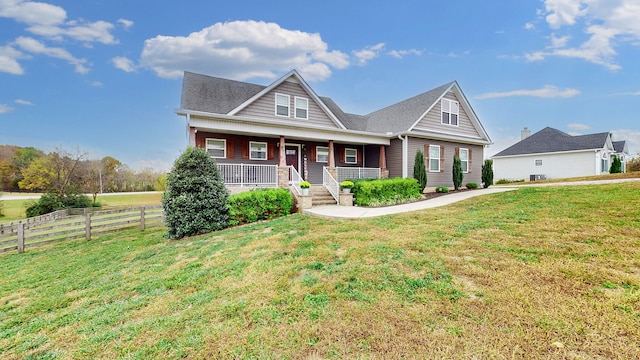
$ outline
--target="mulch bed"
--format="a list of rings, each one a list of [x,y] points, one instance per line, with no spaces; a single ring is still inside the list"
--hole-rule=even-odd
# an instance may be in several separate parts
[[[474,189],[460,188],[460,189],[456,191],[452,190],[451,189],[449,193],[438,193],[434,192],[424,193],[422,199],[419,199],[412,201],[403,202],[391,205],[368,206],[366,207],[374,208],[381,207],[385,207],[405,204],[424,201],[440,197],[468,191],[475,191],[480,189]]]

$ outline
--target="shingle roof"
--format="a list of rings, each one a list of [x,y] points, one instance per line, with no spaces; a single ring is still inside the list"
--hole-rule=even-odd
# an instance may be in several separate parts
[[[595,149],[603,148],[609,135],[608,132],[593,134],[573,136],[553,128],[547,127],[532,135],[508,148],[494,155],[494,157],[533,154]]]
[[[626,141],[614,141],[613,144],[614,149],[616,153],[622,153],[625,151]]]
[[[264,86],[198,74],[189,72],[185,72],[183,82],[181,105],[182,109],[207,112],[221,114],[226,114],[265,88]]]

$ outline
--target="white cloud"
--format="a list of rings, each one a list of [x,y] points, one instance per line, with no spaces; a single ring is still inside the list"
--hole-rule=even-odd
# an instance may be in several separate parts
[[[136,66],[132,60],[125,57],[116,57],[111,60],[111,61],[115,67],[126,72],[133,72],[136,70]]]
[[[285,29],[274,23],[249,20],[218,23],[186,36],[164,36],[160,35],[145,41],[140,61],[142,66],[152,69],[158,76],[166,78],[177,78],[182,76],[184,70],[194,71],[241,80],[257,77],[274,78],[278,72],[288,71],[293,68],[298,69],[306,79],[312,81],[325,79],[331,75],[330,67],[343,68],[349,65],[347,55],[339,51],[328,51],[328,46],[317,33],[307,33],[302,31]]]
[[[111,33],[114,25],[105,21],[99,21],[91,23],[87,22],[79,23],[75,21],[69,21],[64,26],[56,25],[37,25],[29,27],[27,30],[34,34],[55,40],[60,41],[67,37],[79,41],[89,43],[94,42],[98,42],[109,45],[116,44],[119,42]]]
[[[10,112],[14,110],[15,109],[5,104],[0,104],[0,114],[6,113]]]
[[[0,46],[0,72],[11,73],[9,74],[20,75],[24,74],[24,70],[17,60],[17,59],[25,57],[23,53],[10,46]]]
[[[90,85],[94,87],[102,87],[103,85],[103,83],[99,81],[93,81],[89,82]]]
[[[607,0],[544,0],[545,8],[541,15],[546,15],[546,21],[550,28],[556,30],[564,28],[580,27],[583,33],[587,34],[589,38],[578,45],[570,45],[568,36],[557,37],[552,33],[551,45],[546,48],[553,50],[535,51],[524,56],[530,61],[539,61],[551,56],[582,59],[605,67],[613,71],[621,69],[620,65],[615,62],[617,54],[616,48],[628,43],[634,46],[640,46],[640,3],[636,0],[619,0],[615,1]]]
[[[576,89],[567,88],[563,90],[551,85],[547,85],[540,89],[525,90],[525,89],[520,90],[516,90],[504,92],[491,92],[480,95],[475,98],[480,99],[486,99],[507,97],[520,96],[525,96],[545,98],[568,98],[576,96],[580,94],[580,91]]]
[[[34,104],[31,102],[26,100],[20,99],[15,99],[14,102],[21,105],[33,106]]]
[[[567,125],[567,128],[574,131],[583,131],[590,130],[591,128],[589,125],[576,123],[571,123]]]
[[[395,58],[400,59],[408,55],[415,55],[419,56],[422,55],[423,51],[421,50],[411,49],[407,49],[409,50],[392,50],[387,53],[389,55]]]
[[[528,22],[523,26],[523,28],[528,30],[532,30],[536,27],[535,26],[533,23],[529,22]]]
[[[122,25],[125,29],[129,29],[130,27],[134,25],[134,23],[133,21],[121,18],[122,19],[118,19],[117,22]]]
[[[625,92],[621,93],[611,94],[613,96],[621,96],[625,95],[636,96],[640,96],[640,91],[635,91],[637,92]]]
[[[357,59],[358,65],[363,66],[369,61],[379,56],[384,49],[385,45],[384,43],[379,43],[372,46],[367,46],[360,50],[355,50],[352,52],[356,59]]]
[[[34,54],[42,54],[48,56],[65,60],[75,66],[75,71],[79,73],[84,74],[89,71],[85,65],[87,61],[84,59],[80,59],[76,58],[63,48],[55,47],[48,47],[41,42],[32,38],[24,37],[20,37],[15,40],[15,44],[24,51]]]
[[[60,7],[46,3],[20,0],[0,0],[0,17],[11,18],[19,22],[28,24],[29,25],[52,25],[62,23],[66,17],[66,11]]]

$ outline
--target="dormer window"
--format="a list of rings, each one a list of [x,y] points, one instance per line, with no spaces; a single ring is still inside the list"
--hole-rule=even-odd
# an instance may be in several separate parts
[[[441,99],[442,119],[442,124],[452,125],[454,126],[458,126],[459,106],[459,102],[447,99]]]
[[[280,94],[276,93],[275,98],[276,96],[276,116],[290,117],[289,116],[290,99],[289,95]]]
[[[294,98],[295,104],[295,118],[300,119],[308,119],[308,98],[296,97]]]

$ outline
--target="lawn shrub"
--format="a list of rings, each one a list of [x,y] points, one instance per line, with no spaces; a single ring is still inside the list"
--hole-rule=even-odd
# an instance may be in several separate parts
[[[287,189],[280,188],[276,189],[258,189],[246,192],[231,195],[228,200],[229,216],[229,224],[233,226],[248,223],[280,217],[291,213],[293,202],[290,192]]]
[[[33,217],[50,213],[55,211],[64,209],[81,208],[100,207],[99,203],[94,204],[88,196],[80,194],[66,194],[62,195],[52,192],[43,195],[34,203],[27,207],[25,212],[27,217]]]
[[[498,185],[503,184],[517,183],[521,183],[525,181],[524,179],[511,180],[507,179],[500,179],[494,184]]]
[[[435,188],[436,193],[449,193],[449,188],[444,186],[439,186]]]
[[[228,192],[225,187],[215,162],[203,148],[188,147],[184,152],[175,162],[173,167],[167,176],[167,190],[164,194],[162,201],[167,229],[167,237],[177,239],[193,235],[205,233],[226,228],[229,220],[229,211],[227,207]]]
[[[481,173],[482,173],[481,177],[483,188],[487,188],[491,185],[493,185],[494,172],[493,171],[493,161],[492,159],[488,159],[483,162]]]
[[[470,182],[465,185],[467,189],[477,189],[479,187],[477,183],[471,182]]]
[[[421,198],[420,186],[415,178],[394,178],[392,179],[381,179],[365,181],[359,181],[355,182],[353,190],[354,196],[354,204],[360,206],[367,206],[390,205],[418,199]]]

